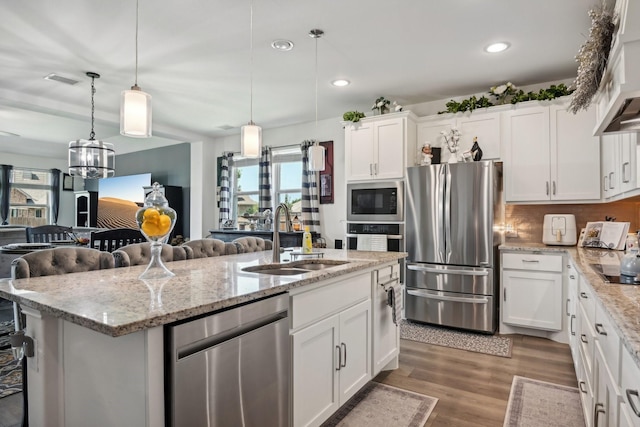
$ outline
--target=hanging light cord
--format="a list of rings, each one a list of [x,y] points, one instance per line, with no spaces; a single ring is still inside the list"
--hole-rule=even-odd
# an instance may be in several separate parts
[[[316,140],[316,144],[319,140],[318,135],[318,39],[320,36],[319,34],[315,39],[315,122]]]
[[[90,136],[89,140],[91,141],[95,140],[94,123],[94,114],[95,108],[94,97],[95,91],[96,93],[94,82],[96,77],[92,76],[91,91],[91,129]]]
[[[253,125],[254,123],[252,119],[253,95],[253,1],[251,1],[250,8],[250,121],[249,125]]]
[[[137,87],[138,67],[138,30],[139,2],[140,1],[136,0],[136,17],[135,38],[135,78],[134,87]]]

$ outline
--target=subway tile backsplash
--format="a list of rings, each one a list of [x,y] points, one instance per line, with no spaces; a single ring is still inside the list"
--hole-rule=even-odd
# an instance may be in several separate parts
[[[513,230],[505,236],[505,243],[542,243],[543,222],[545,214],[575,214],[577,233],[590,221],[604,221],[606,217],[615,217],[617,221],[630,221],[630,231],[640,230],[640,201],[634,199],[633,201],[627,200],[608,203],[589,204],[545,205],[505,205],[505,227],[509,227]]]

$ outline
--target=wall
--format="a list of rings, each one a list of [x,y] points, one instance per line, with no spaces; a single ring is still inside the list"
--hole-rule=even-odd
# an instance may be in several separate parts
[[[162,184],[182,187],[183,203],[183,211],[178,220],[182,220],[183,229],[187,237],[189,236],[190,224],[190,214],[191,162],[190,143],[180,144],[125,154],[116,155],[115,165],[117,176],[131,175],[151,172],[153,181]],[[98,180],[86,180],[85,185],[86,190],[98,191]]]
[[[517,237],[505,237],[505,241],[510,244],[529,243],[542,243],[543,222],[545,214],[575,214],[577,234],[589,221],[604,221],[606,216],[615,217],[618,222],[630,222],[630,233],[640,229],[640,199],[633,198],[626,200],[608,203],[563,205],[505,205],[505,225],[511,224],[517,232]]]
[[[1,159],[0,163],[12,165],[15,167],[23,167],[27,168],[32,167],[39,169],[50,169],[55,168],[59,169],[64,173],[68,172],[67,158],[57,158],[29,156],[9,153],[1,153]],[[75,213],[74,206],[75,200],[73,191],[64,191],[60,189],[60,204],[58,220],[58,225],[70,226],[74,226],[74,217]],[[82,179],[74,179],[74,184],[75,190],[82,190],[83,186]],[[61,176],[61,188],[62,186],[62,174]]]

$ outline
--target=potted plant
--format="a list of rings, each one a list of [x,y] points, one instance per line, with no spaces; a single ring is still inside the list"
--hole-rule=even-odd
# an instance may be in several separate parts
[[[359,121],[360,119],[365,117],[365,114],[361,112],[357,111],[348,111],[343,114],[343,120],[346,121],[354,122],[354,123]]]

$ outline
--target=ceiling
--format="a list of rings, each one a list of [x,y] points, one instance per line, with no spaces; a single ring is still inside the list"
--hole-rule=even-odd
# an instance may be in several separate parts
[[[135,0],[31,0],[4,4],[0,38],[0,152],[66,157],[68,141],[90,136],[90,79],[85,74],[88,70],[102,74],[96,82],[95,106],[96,138],[114,143],[118,154],[188,141],[200,141],[237,133],[250,118],[250,80],[253,73],[253,120],[265,129],[315,121],[315,41],[307,35],[314,27],[326,31],[318,43],[318,119],[338,117],[350,109],[370,113],[373,101],[380,96],[407,105],[486,91],[489,87],[509,81],[518,86],[571,78],[576,74],[575,54],[588,35],[590,21],[587,12],[593,4],[585,0],[389,0],[256,0],[253,6],[253,67],[250,58],[250,0],[139,0],[138,85],[153,96],[153,139],[136,139],[119,136],[119,93],[133,85],[135,77]],[[510,41],[511,49],[491,56],[482,49],[493,41]],[[274,39],[290,39],[295,45],[291,52],[275,51],[270,45]],[[70,85],[42,79],[51,72],[80,82]],[[352,81],[348,87],[336,88],[329,83],[339,77]]]

